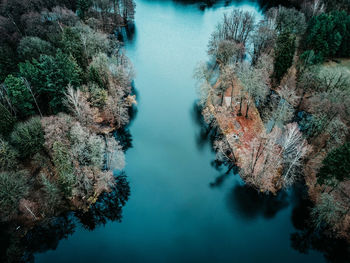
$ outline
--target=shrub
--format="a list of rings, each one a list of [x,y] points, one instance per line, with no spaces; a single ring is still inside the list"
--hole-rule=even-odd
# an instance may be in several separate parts
[[[0,172],[0,212],[6,219],[12,215],[18,212],[18,206],[20,199],[24,198],[28,194],[29,190],[28,180],[26,171],[21,171],[17,172]]]
[[[11,134],[11,142],[19,152],[21,157],[25,158],[33,155],[41,150],[43,146],[44,140],[44,133],[41,124],[40,117],[34,117],[25,122],[18,123]]]
[[[74,169],[72,161],[72,157],[70,152],[67,146],[62,143],[57,141],[53,145],[53,154],[52,152],[53,161],[56,171],[57,171],[58,181],[60,187],[65,196],[70,197],[72,193],[72,188],[76,181],[76,178],[74,174]]]
[[[22,61],[29,60],[33,58],[38,58],[43,54],[47,55],[51,55],[54,53],[54,49],[50,43],[41,39],[37,37],[26,37],[22,38],[17,49],[17,54],[18,52],[19,57]]]
[[[108,57],[104,54],[98,54],[98,55],[94,57],[89,67],[89,80],[94,83],[95,83],[101,88],[107,89],[108,87],[109,70],[108,67]]]
[[[2,45],[1,47],[0,45],[0,82],[3,82],[7,75],[16,70],[17,62],[16,54],[13,51],[10,47],[6,45]]]
[[[97,168],[102,168],[103,163],[104,151],[104,144],[102,139],[98,136],[94,134],[90,134],[87,130],[78,123],[71,128],[70,134],[70,140],[72,144],[72,150],[74,157],[78,160],[81,165],[99,167]]]
[[[9,111],[4,105],[0,103],[0,135],[7,136],[12,130],[15,123],[15,119]]]
[[[334,179],[338,181],[342,181],[350,178],[349,174],[350,166],[350,143],[347,143],[342,146],[330,152],[324,160],[322,164],[323,164],[318,174],[317,173],[318,182],[321,184],[325,183]]]
[[[18,153],[8,142],[1,138],[0,139],[0,171],[3,170],[10,170],[14,169],[17,165],[18,164],[17,161]]]
[[[46,208],[49,213],[54,213],[56,207],[60,205],[62,201],[62,199],[60,195],[60,191],[59,189],[55,183],[50,181],[44,174],[41,174],[41,180],[45,194],[46,200],[45,204]]]
[[[299,35],[303,34],[305,32],[306,26],[305,15],[297,10],[293,8],[286,8],[282,6],[277,7],[279,8],[273,8],[268,12],[268,16],[273,16],[273,12],[277,12],[276,21],[276,29],[280,32],[288,32],[293,33]]]
[[[98,86],[94,84],[89,88],[90,96],[89,101],[93,107],[103,108],[106,105],[108,97],[108,92],[104,89],[98,87]]]

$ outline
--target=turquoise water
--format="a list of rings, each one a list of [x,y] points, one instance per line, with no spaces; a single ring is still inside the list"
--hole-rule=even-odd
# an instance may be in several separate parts
[[[211,164],[215,157],[208,140],[203,139],[202,129],[195,108],[196,94],[193,70],[198,62],[207,60],[206,48],[210,35],[223,13],[237,7],[256,13],[258,17],[262,16],[258,4],[250,1],[234,1],[227,6],[218,6],[201,11],[196,5],[187,5],[165,0],[138,0],[135,20],[136,26],[133,38],[126,42],[126,51],[133,63],[136,71],[135,86],[138,97],[138,113],[129,128],[133,139],[133,147],[127,151],[127,162],[126,173],[130,182],[131,196],[124,208],[122,222],[110,222],[91,231],[78,227],[74,234],[59,242],[57,249],[35,255],[36,262],[214,262],[325,262],[321,253],[311,251],[307,255],[299,253],[291,247],[290,235],[296,231],[292,222],[293,199],[289,194],[283,193],[276,198],[259,196],[256,192],[246,188],[238,176],[230,175],[220,184],[214,187],[210,184],[226,172],[215,169]]]

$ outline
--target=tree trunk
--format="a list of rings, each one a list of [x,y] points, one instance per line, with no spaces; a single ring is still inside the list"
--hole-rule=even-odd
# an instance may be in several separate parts
[[[251,103],[247,102],[247,107],[246,111],[245,118],[248,118],[248,114],[250,106],[250,104]]]
[[[232,82],[231,96],[231,109],[233,112],[233,99],[234,95],[233,97],[234,91],[234,87]]]
[[[238,116],[242,116],[242,106],[243,98],[241,95],[240,100],[240,105],[239,109]]]

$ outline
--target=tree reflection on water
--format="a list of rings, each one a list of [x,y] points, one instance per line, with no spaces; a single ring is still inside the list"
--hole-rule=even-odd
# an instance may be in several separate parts
[[[105,224],[109,221],[115,221],[120,222],[122,219],[122,209],[128,200],[130,195],[130,187],[125,173],[123,172],[116,176],[116,184],[111,192],[101,194],[97,202],[86,212],[78,211],[65,213],[59,216],[47,219],[42,221],[29,230],[22,229],[18,229],[8,226],[1,227],[0,232],[1,251],[0,258],[0,262],[34,262],[34,254],[44,252],[48,250],[55,250],[61,240],[67,238],[74,233],[77,226],[80,225],[91,231],[97,227]]]
[[[310,213],[313,203],[309,199],[305,188],[299,191],[294,195],[297,199],[293,208],[291,218],[293,225],[297,231],[291,234],[290,238],[291,240],[291,246],[300,253],[307,254],[313,249],[322,253],[327,261],[333,263],[350,262],[350,248],[346,240],[334,237],[327,229],[317,229],[312,223],[310,217]]]

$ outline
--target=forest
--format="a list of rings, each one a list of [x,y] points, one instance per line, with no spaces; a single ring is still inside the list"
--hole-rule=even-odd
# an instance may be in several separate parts
[[[350,252],[350,0],[261,0],[251,1],[211,0],[0,0],[0,262],[7,262],[105,262],[208,262],[257,261],[313,262],[323,258],[328,262],[349,262]],[[276,251],[285,257],[280,259],[272,253]],[[126,220],[121,224],[125,204]]]
[[[331,236],[337,236],[350,240],[350,172],[349,116],[350,110],[350,18],[348,1],[313,1],[290,1],[295,7],[274,7],[267,10],[265,18],[259,22],[252,13],[236,9],[225,15],[212,34],[208,46],[209,61],[200,63],[195,72],[203,117],[209,128],[215,131],[213,146],[217,153],[216,162],[228,165],[229,169],[238,166],[239,174],[248,185],[265,194],[275,194],[283,189],[287,189],[296,183],[304,182],[308,189],[309,197],[315,204],[310,213],[312,227],[326,232]]]
[[[124,53],[122,43],[118,41],[114,33],[119,28],[133,22],[135,4],[132,0],[115,1],[93,0],[89,1],[81,0],[74,1],[54,0],[2,0],[0,7],[0,208],[0,221],[14,226],[22,225],[25,231],[44,219],[72,210],[87,211],[98,199],[101,194],[113,192],[117,185],[118,179],[113,172],[122,170],[125,164],[123,147],[113,134],[117,130],[121,131],[129,121],[129,114],[136,101],[131,92],[131,84],[134,72],[132,65]]]

